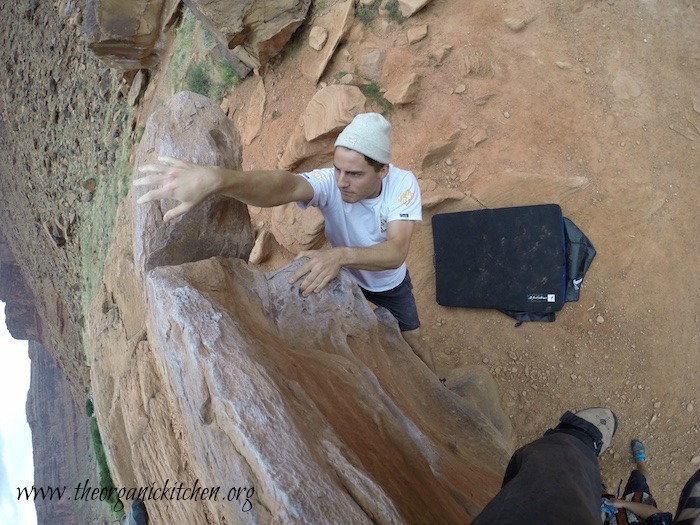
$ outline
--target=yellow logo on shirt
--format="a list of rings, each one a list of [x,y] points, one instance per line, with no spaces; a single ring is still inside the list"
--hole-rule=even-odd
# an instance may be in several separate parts
[[[412,201],[414,196],[414,192],[412,190],[408,189],[402,193],[399,200],[404,206],[408,206],[408,204]]]

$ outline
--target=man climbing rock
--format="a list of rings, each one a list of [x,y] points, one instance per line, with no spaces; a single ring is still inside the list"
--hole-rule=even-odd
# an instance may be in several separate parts
[[[319,208],[325,218],[325,234],[332,247],[328,249],[303,251],[298,255],[309,259],[290,277],[290,284],[301,280],[300,289],[304,296],[320,292],[344,267],[349,270],[369,301],[390,311],[397,320],[403,337],[422,361],[434,372],[433,352],[422,344],[418,315],[410,277],[405,263],[415,223],[422,220],[421,194],[414,175],[391,164],[390,124],[381,114],[365,113],[356,116],[335,141],[333,167],[297,174],[281,170],[236,171],[213,166],[206,167],[171,158],[159,158],[159,164],[141,166],[140,171],[146,175],[135,181],[134,185],[152,188],[137,201],[141,203],[162,199],[174,199],[181,203],[166,213],[163,220],[170,222],[213,194],[225,194],[252,206],[269,207],[296,202],[303,208],[314,206]]]

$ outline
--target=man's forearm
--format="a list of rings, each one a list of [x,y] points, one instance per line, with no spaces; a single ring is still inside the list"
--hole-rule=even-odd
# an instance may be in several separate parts
[[[295,175],[290,172],[279,170],[235,171],[222,168],[216,168],[217,181],[214,193],[219,193],[230,196],[249,205],[261,207],[270,207],[294,201]]]
[[[368,247],[359,248],[345,247],[338,249],[342,251],[341,262],[341,266],[349,268],[377,271],[393,269],[398,268],[406,259],[406,254],[396,244],[389,241],[384,242]]]
[[[393,269],[397,268],[403,264],[407,258],[411,239],[415,225],[414,221],[392,221],[388,223],[386,240],[377,244],[367,247],[348,247],[343,249],[341,265],[350,268],[377,271]]]

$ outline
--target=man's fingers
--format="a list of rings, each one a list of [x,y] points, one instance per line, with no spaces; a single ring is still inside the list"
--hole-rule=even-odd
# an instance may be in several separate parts
[[[193,164],[172,157],[162,156],[157,157],[157,163],[153,164],[149,164],[143,165],[139,168],[139,171],[154,171],[158,170],[163,171],[172,168],[186,168],[191,166]]]
[[[158,188],[149,191],[137,199],[137,204],[142,204],[147,202],[169,198],[167,194],[168,192],[163,188]]]
[[[309,263],[310,267],[304,280],[300,286],[302,293],[302,295],[307,296],[312,293],[316,293],[322,290],[332,278],[320,265],[316,264],[313,261]]]
[[[183,203],[170,210],[164,215],[163,219],[165,223],[167,223],[185,213],[189,210],[191,206]]]
[[[148,202],[155,199],[152,196],[152,191],[149,191],[137,199],[137,204],[142,204]]]
[[[135,186],[139,186],[160,185],[166,177],[162,172],[158,171],[152,171],[153,174],[144,176],[134,180],[132,184]],[[138,170],[143,173],[146,173],[145,169],[152,167],[157,168],[157,166],[143,166]]]
[[[289,280],[290,285],[295,282],[305,275],[306,276],[299,286],[303,296],[307,297],[312,293],[317,293],[324,289],[333,278],[337,276],[339,268],[336,267],[332,260],[329,261],[329,254],[331,254],[331,250],[305,250],[300,252],[296,258],[297,260],[302,257],[308,257],[309,261],[296,270]]]
[[[302,292],[302,296],[306,297],[310,295],[316,289],[313,285],[314,281],[313,277],[310,273],[302,282],[300,286],[300,291]]]
[[[308,296],[312,293],[317,293],[323,290],[330,280],[329,276],[324,276],[320,274],[316,274],[310,273],[300,287],[302,291],[302,295]]]
[[[195,201],[199,201],[198,195],[187,186],[180,175],[185,174],[195,166],[191,163],[167,156],[159,156],[156,164],[148,164],[140,166],[138,170],[143,176],[133,181],[133,186],[152,188],[136,200],[138,204],[167,199],[172,199],[180,201],[179,205],[165,213],[163,220],[167,223],[185,213],[193,207]]]
[[[290,285],[294,283],[304,276],[306,276],[299,286],[303,296],[308,296],[312,293],[316,293],[323,289],[330,279],[322,275],[320,268],[316,267],[314,261],[310,261],[297,269],[289,280]]]
[[[170,198],[168,195],[168,190],[163,188],[160,188],[149,191],[137,200],[137,204],[142,204],[153,201],[157,201]],[[180,203],[180,204],[166,213],[163,218],[166,223],[188,211],[192,207],[191,203]]]
[[[157,159],[159,163],[141,165],[138,169],[139,173],[150,174],[154,174],[149,176],[140,178],[133,182],[136,185],[147,185],[157,183],[157,177],[172,174],[174,170],[190,169],[194,166],[190,163],[175,158],[164,156],[162,156]]]
[[[289,284],[294,284],[297,280],[310,271],[310,263],[308,263],[298,268],[294,273],[289,279]]]
[[[158,164],[145,164],[147,165],[142,165],[138,167],[138,173],[153,173],[158,174],[162,173],[168,169],[162,165]],[[143,178],[137,179],[137,181],[140,181],[147,177],[141,177]]]
[[[319,282],[317,279],[318,283],[314,288],[312,292],[317,293],[323,290],[328,284],[331,280],[332,279],[328,276],[324,276]]]
[[[178,168],[186,168],[191,166],[192,164],[188,162],[175,158],[167,156],[159,156],[157,159],[159,163],[169,167]]]

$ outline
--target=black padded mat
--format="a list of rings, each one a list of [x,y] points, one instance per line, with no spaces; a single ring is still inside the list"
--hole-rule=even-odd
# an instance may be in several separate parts
[[[557,204],[540,205],[437,214],[432,218],[436,279],[436,302],[444,306],[499,309],[529,312],[554,312],[563,308],[565,291],[565,251],[562,210]]]

